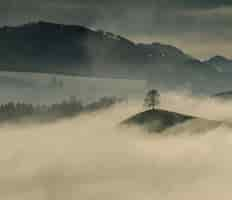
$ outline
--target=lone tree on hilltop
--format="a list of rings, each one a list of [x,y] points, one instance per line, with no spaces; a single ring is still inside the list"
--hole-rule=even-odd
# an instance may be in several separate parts
[[[153,89],[149,91],[148,92],[144,100],[144,106],[149,108],[150,109],[155,110],[155,108],[159,105],[160,101],[159,98],[160,100],[160,95],[158,91],[158,90]]]

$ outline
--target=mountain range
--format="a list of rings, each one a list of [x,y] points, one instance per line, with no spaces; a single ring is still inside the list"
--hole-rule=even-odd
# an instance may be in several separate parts
[[[232,72],[229,68],[229,60],[215,58],[205,61],[201,61],[185,53],[181,50],[173,46],[157,43],[145,44],[133,42],[124,37],[100,30],[93,30],[83,26],[58,24],[40,21],[41,22],[31,23],[15,27],[11,27],[7,26],[0,28],[0,70],[9,71],[53,73],[57,73],[95,77],[125,78],[132,79],[143,79],[148,81],[148,87],[155,86],[159,88],[172,89],[181,89],[185,88],[190,89],[194,92],[212,92],[231,89],[228,87],[232,83],[229,72]]]

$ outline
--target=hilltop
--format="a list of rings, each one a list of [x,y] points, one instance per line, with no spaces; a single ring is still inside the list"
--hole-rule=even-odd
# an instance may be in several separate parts
[[[181,132],[176,130],[180,130],[186,130],[185,129],[190,132],[198,132],[204,130],[206,130],[220,126],[223,122],[213,121],[209,120],[182,114],[174,112],[172,112],[164,110],[147,110],[149,111],[142,112],[137,114],[122,122],[123,127],[124,126],[138,126],[143,128],[149,132],[151,133],[155,132],[158,133],[167,132],[170,130],[172,133]],[[171,128],[175,128],[176,129],[171,129]]]
[[[227,91],[219,93],[218,93],[212,96],[214,98],[218,99],[219,100],[223,100],[227,101],[232,100],[232,91]]]
[[[218,72],[232,72],[232,60],[222,56],[218,55],[216,56],[215,56],[206,61],[205,62],[205,63],[210,65],[214,67]]]

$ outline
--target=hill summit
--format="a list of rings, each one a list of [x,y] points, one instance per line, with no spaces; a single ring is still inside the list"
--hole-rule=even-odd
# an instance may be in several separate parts
[[[155,110],[150,110],[139,113],[125,120],[120,124],[123,126],[137,126],[141,127],[150,133],[165,133],[163,132],[172,133],[179,133],[183,132],[183,130],[195,133],[203,132],[217,127],[223,124],[223,122],[216,121],[204,119],[192,116],[164,110],[157,109]]]
[[[151,110],[146,111],[137,114],[124,121],[123,124],[128,125],[138,125],[144,127],[150,131],[152,132],[154,132],[152,131],[161,132],[166,129],[174,126],[180,123],[183,123],[189,120],[195,119],[193,118],[195,117],[180,114],[178,113],[162,110],[155,110],[151,109]]]

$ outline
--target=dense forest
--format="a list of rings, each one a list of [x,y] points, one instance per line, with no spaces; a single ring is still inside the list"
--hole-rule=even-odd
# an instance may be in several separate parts
[[[19,122],[23,119],[28,120],[33,120],[41,122],[45,122],[52,121],[63,118],[68,117],[73,117],[81,113],[86,112],[92,112],[109,107],[122,100],[115,97],[104,97],[95,102],[84,105],[73,96],[68,99],[61,102],[62,103],[57,103],[49,105],[36,105],[17,102],[17,103],[13,102],[9,102],[5,104],[0,105],[0,123],[5,122]]]

